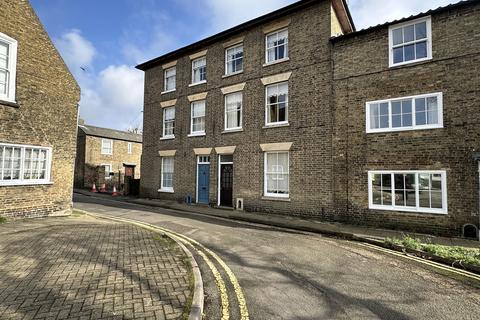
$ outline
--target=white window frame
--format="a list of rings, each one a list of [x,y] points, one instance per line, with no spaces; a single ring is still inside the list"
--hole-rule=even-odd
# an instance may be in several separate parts
[[[447,176],[445,170],[378,170],[374,171],[368,171],[368,189],[369,209],[390,211],[411,212],[421,213],[444,214],[448,214],[447,185]],[[395,206],[395,197],[392,197],[392,205],[383,205],[373,204],[373,194],[372,177],[376,174],[392,174],[392,178],[394,174],[415,174],[415,185],[416,207]],[[420,202],[419,193],[419,185],[418,178],[419,174],[440,174],[442,179],[441,186],[442,184],[442,209],[436,209],[420,207],[419,202]],[[395,181],[392,179],[392,185],[391,190],[392,194],[395,194]]]
[[[8,52],[7,81],[7,94],[0,94],[0,100],[7,101],[7,102],[16,103],[16,96],[15,98],[16,90],[16,74],[17,54],[18,42],[14,39],[0,32],[0,41],[5,43],[8,45],[8,49],[9,53]]]
[[[162,125],[162,139],[171,139],[175,138],[175,134],[169,135],[166,134],[166,113],[167,109],[172,109],[173,107],[174,114],[173,123],[173,129],[175,133],[176,110],[174,105],[171,107],[169,107],[163,108],[162,114],[163,112]]]
[[[289,109],[289,85],[288,81],[282,81],[284,82],[279,82],[270,84],[265,86],[265,126],[270,127],[281,126],[290,124],[289,123],[289,115],[288,117]],[[269,87],[278,86],[286,83],[287,85],[287,94],[285,103],[286,103],[285,117],[284,121],[273,122],[269,122],[269,107],[270,107],[268,99],[268,89]]]
[[[286,199],[290,198],[290,152],[288,151],[266,151],[268,152],[264,152],[264,197],[282,198]],[[268,154],[278,154],[281,153],[286,153],[288,161],[287,162],[288,185],[288,194],[269,193],[267,192],[268,186],[267,187],[268,182],[267,175],[268,174],[267,169],[267,158]]]
[[[265,35],[265,65],[273,64],[289,60],[289,56],[290,52],[289,47],[289,36],[290,36],[288,28],[284,28],[282,29],[276,30]],[[269,51],[268,42],[268,37],[279,33],[284,31],[288,32],[287,33],[286,44],[286,54],[284,58],[274,60],[270,61],[268,59],[268,49]]]
[[[107,172],[105,169],[105,180],[110,180],[113,178],[110,175],[111,171],[112,173],[113,167],[111,163],[105,163],[100,165],[104,167],[105,168],[107,166],[111,167],[110,168],[110,172],[109,170],[108,174],[107,176]]]
[[[207,107],[206,100],[196,100],[198,101],[193,101],[192,100],[190,110],[191,108],[190,123],[190,132],[189,136],[204,136],[206,133],[206,109]],[[193,131],[193,118],[194,120],[193,113],[193,108],[194,104],[202,102],[204,103],[204,116],[203,114],[204,122],[204,129],[200,131]]]
[[[224,131],[237,131],[242,129],[243,127],[243,92],[241,91],[236,91],[238,92],[234,92],[227,94],[224,95]],[[240,108],[240,116],[239,114],[240,120],[240,126],[236,127],[228,128],[227,125],[228,125],[227,118],[227,97],[231,95],[240,95],[242,100]]]
[[[113,141],[112,139],[108,139],[102,138],[101,145],[101,154],[104,155],[112,155],[113,153]],[[104,152],[104,144],[106,143],[109,142],[111,147],[110,148],[110,153],[106,152]]]
[[[244,47],[243,43],[242,43],[226,48],[225,51],[225,75],[233,75],[242,73],[244,69]],[[229,62],[233,62],[237,60],[239,60],[239,58],[230,60],[228,58],[228,52],[229,50],[233,50],[238,48],[241,47],[242,47],[242,52],[243,54],[241,60],[242,58],[242,69],[229,73],[228,70],[228,66]]]
[[[175,158],[176,157],[172,156],[161,157],[161,171],[160,175],[161,175],[160,187],[159,192],[174,193],[174,187],[173,187],[175,176]],[[164,160],[167,158],[172,159],[172,166],[173,170],[172,172],[173,176],[172,181],[172,187],[163,187],[164,173]]]
[[[176,91],[176,66],[170,68],[168,68],[164,70],[164,91],[161,93],[166,93]],[[175,83],[174,88],[167,88],[167,80],[168,80],[167,76],[167,72],[174,70],[175,71],[175,75],[171,77],[175,77]]]
[[[373,101],[366,102],[366,133],[396,132],[401,131],[422,130],[443,128],[443,92],[437,92],[435,93],[431,93],[411,96],[388,99]],[[416,111],[415,100],[419,98],[427,98],[430,97],[437,97],[438,120],[438,124],[434,124],[416,125]],[[392,127],[392,103],[398,101],[409,100],[410,98],[412,101],[412,126],[408,127],[398,127],[396,128]],[[377,128],[373,129],[371,128],[370,107],[375,104],[380,104],[383,103],[388,103],[389,115],[389,128]]]
[[[127,147],[127,152],[128,154],[132,154],[132,143],[130,142],[128,142]]]
[[[432,39],[431,22],[431,18],[432,17],[428,16],[398,24],[392,25],[389,28],[389,67],[393,67],[405,65],[430,60],[432,59]],[[411,25],[422,22],[424,21],[426,22],[427,42],[426,46],[427,48],[427,57],[413,60],[405,61],[398,63],[394,63],[394,58],[393,51],[394,47],[393,42],[393,30]],[[404,46],[406,45],[424,41],[425,40],[415,40],[413,41],[405,43],[396,46]]]
[[[0,143],[0,148],[8,147],[12,147],[21,149],[20,157],[21,161],[20,170],[20,179],[14,180],[3,180],[3,170],[0,170],[0,186],[11,186],[34,185],[39,185],[54,184],[50,180],[51,176],[52,158],[52,148],[48,147],[35,146],[31,145],[23,145],[4,143]],[[35,149],[42,150],[46,151],[46,170],[44,179],[24,179],[24,175],[25,167],[24,169],[25,155],[25,149],[31,149],[29,148]],[[5,157],[5,149],[2,156]],[[4,165],[5,161],[2,161],[2,165]]]
[[[200,84],[206,83],[207,81],[207,72],[206,67],[207,69],[207,63],[206,56],[202,56],[191,61],[191,69],[192,67],[191,76],[191,82],[190,86]],[[199,69],[201,68],[194,68],[194,63],[200,60],[205,60],[205,80],[200,80],[196,82],[195,81],[195,70]]]

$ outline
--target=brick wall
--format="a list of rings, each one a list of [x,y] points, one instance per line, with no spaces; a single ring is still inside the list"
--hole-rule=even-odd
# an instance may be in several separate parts
[[[28,2],[24,0],[1,0],[0,5],[0,32],[18,40],[16,92],[17,107],[12,107],[0,101],[0,142],[16,144],[24,144],[48,147],[52,147],[53,151],[51,178],[53,184],[37,186],[0,186],[0,215],[9,216],[39,216],[71,213],[72,203],[73,171],[76,144],[77,106],[80,96],[80,89],[50,40],[41,23]]]
[[[189,87],[191,79],[191,62],[188,56],[181,57],[177,63],[177,89],[174,93],[160,94],[163,89],[163,70],[160,65],[145,72],[144,150],[141,167],[149,175],[143,175],[141,183],[141,196],[165,199],[183,199],[187,193],[195,197],[196,181],[196,157],[192,148],[231,146],[236,146],[234,157],[234,169],[233,198],[244,198],[245,208],[254,211],[273,211],[288,214],[304,214],[317,215],[332,205],[331,186],[332,182],[330,145],[331,141],[331,115],[330,108],[331,78],[329,38],[330,34],[330,5],[327,1],[318,3],[284,18],[291,19],[289,27],[289,61],[265,67],[265,36],[262,25],[236,36],[244,36],[244,73],[224,78],[224,52],[223,42],[207,47],[207,84]],[[263,200],[263,179],[264,155],[260,143],[294,142],[290,154],[290,202]],[[261,81],[262,77],[283,73],[293,71],[289,81],[289,127],[265,128],[265,88]],[[220,88],[246,82],[243,94],[243,132],[224,133],[224,98]],[[190,104],[186,96],[196,93],[208,91],[206,113],[206,137],[187,137],[190,131]],[[174,194],[159,193],[161,161],[158,150],[177,150],[175,158],[175,169]],[[162,127],[162,110],[159,102],[177,98],[175,140],[161,141]],[[210,184],[210,201],[216,203],[218,186],[217,155],[213,151],[211,155]]]
[[[141,196],[154,198],[182,200],[187,193],[195,197],[196,175],[196,157],[192,148],[210,148],[235,145],[233,198],[244,198],[245,210],[317,217],[323,220],[362,224],[441,234],[460,235],[464,223],[478,224],[478,182],[477,165],[471,155],[479,149],[478,111],[480,92],[479,79],[480,64],[479,7],[477,3],[435,14],[432,18],[433,42],[433,57],[431,61],[392,68],[388,66],[388,25],[331,41],[331,10],[329,1],[320,1],[314,5],[290,14],[289,37],[290,61],[265,67],[265,40],[262,26],[237,34],[244,37],[244,73],[224,79],[224,54],[223,41],[201,49],[207,49],[207,84],[191,87],[191,62],[188,56],[177,58],[177,91],[163,95],[163,70],[160,65],[145,71],[144,150],[141,166],[146,173],[141,180]],[[409,213],[368,209],[368,170],[430,170],[447,171],[448,215]],[[365,102],[435,92],[443,92],[444,129],[365,134]],[[294,142],[290,151],[290,202],[263,200],[264,158],[260,143]],[[260,78],[291,71],[292,75],[289,81],[289,127],[265,129],[265,93]],[[243,92],[243,132],[223,134],[224,101],[220,88],[243,82],[247,83]],[[208,91],[206,113],[206,137],[186,137],[190,131],[190,104],[186,96]],[[161,164],[159,150],[176,150],[175,165],[174,194],[159,193]],[[162,110],[159,103],[177,98],[175,140],[160,140],[162,132]],[[216,205],[218,188],[218,156],[212,151],[210,170],[210,200]]]
[[[132,153],[128,155],[128,145],[129,141],[109,139],[113,141],[113,151],[112,155],[101,154],[101,145],[103,137],[89,136],[82,133],[79,136],[78,145],[84,149],[77,153],[77,161],[78,165],[75,169],[77,173],[78,178],[75,185],[80,188],[87,187],[91,187],[91,182],[88,176],[91,176],[92,170],[96,172],[95,168],[104,164],[112,164],[112,170],[116,175],[116,182],[118,182],[118,172],[120,171],[123,176],[124,172],[124,163],[136,164],[135,171],[135,178],[139,179],[141,175],[141,165],[142,143],[130,142],[132,145]]]
[[[394,68],[388,68],[388,26],[367,33],[333,42],[335,109],[334,169],[335,181],[335,201],[338,206],[336,220],[432,233],[460,235],[462,226],[466,223],[478,224],[478,168],[472,153],[480,148],[480,115],[478,111],[480,104],[480,37],[477,31],[480,26],[480,8],[478,4],[437,14],[432,16],[433,60]],[[447,170],[448,215],[368,210],[368,170]],[[443,92],[444,128],[440,129],[408,131],[392,133],[365,133],[365,102],[428,93]]]

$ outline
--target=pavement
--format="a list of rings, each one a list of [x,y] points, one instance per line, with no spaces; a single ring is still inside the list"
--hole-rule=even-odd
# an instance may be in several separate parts
[[[190,211],[150,206],[115,200],[110,197],[74,194],[74,208],[105,216],[137,221],[168,230],[180,237],[193,252],[202,273],[205,297],[205,319],[389,319],[477,319],[480,302],[480,281],[476,277],[468,281],[445,269],[396,253],[376,248],[362,243],[324,236],[303,231],[282,228],[223,218],[219,213],[227,210],[209,210],[216,213],[205,214],[200,206],[192,206]]]
[[[192,292],[192,274],[185,253],[172,239],[130,224],[120,223],[92,218],[87,216],[75,215],[70,217],[20,220],[0,225],[0,319],[178,319],[187,314]]]
[[[113,197],[109,194],[93,193],[87,190],[79,189],[75,189],[75,193],[107,199],[138,204],[143,205],[196,213],[235,220],[262,224],[293,229],[352,239],[352,238],[367,239],[382,241],[386,238],[402,238],[405,234],[419,239],[427,243],[446,245],[452,245],[477,248],[480,247],[480,241],[451,237],[442,237],[431,235],[409,232],[352,225],[341,223],[331,223],[319,221],[318,219],[312,219],[257,212],[253,213],[242,211],[214,208],[203,205],[189,205],[169,200],[145,199],[121,196]]]

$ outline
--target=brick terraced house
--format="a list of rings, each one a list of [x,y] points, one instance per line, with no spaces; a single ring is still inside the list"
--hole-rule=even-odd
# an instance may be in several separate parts
[[[80,97],[80,89],[50,39],[28,1],[24,0],[1,0],[0,5],[0,216],[19,217],[28,217],[70,214],[72,209],[72,198],[78,104]]]
[[[137,66],[145,72],[144,138],[142,165],[145,174],[141,182],[141,196],[181,201],[189,196],[197,203],[264,213],[310,216],[326,221],[335,221],[447,235],[461,235],[466,225],[471,237],[478,225],[480,136],[478,109],[480,105],[480,38],[477,31],[480,26],[480,1],[467,1],[356,32],[345,0],[303,0]]]
[[[77,148],[77,154],[75,162],[75,187],[80,188],[90,188],[94,182],[98,185],[104,183],[111,185],[115,184],[117,188],[124,183],[124,176],[126,175],[136,179],[140,179],[140,162],[142,151],[142,135],[134,133],[82,124],[78,125]],[[101,171],[97,170],[101,166]]]

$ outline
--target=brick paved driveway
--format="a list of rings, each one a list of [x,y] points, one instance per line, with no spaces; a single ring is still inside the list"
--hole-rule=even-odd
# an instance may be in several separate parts
[[[135,226],[104,221],[84,216],[66,218],[53,218],[41,220],[26,220],[0,225],[0,319],[171,319],[182,318],[185,306],[191,295],[192,277],[183,252],[173,241]]]

